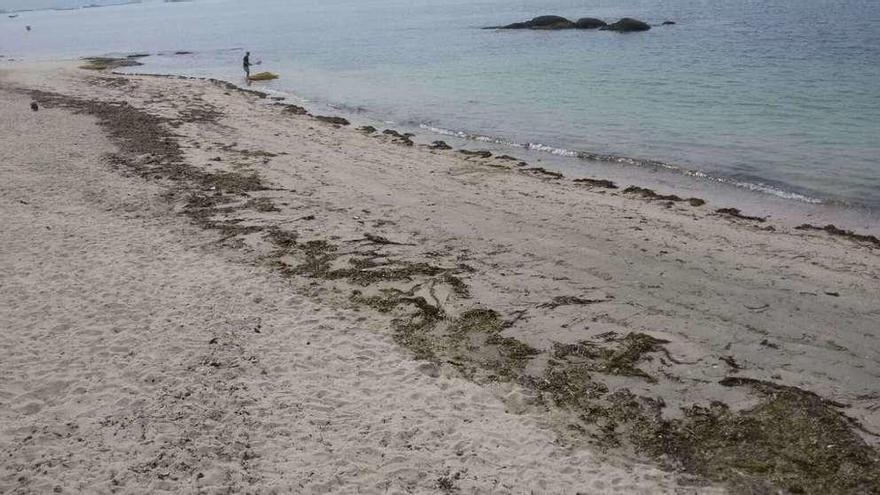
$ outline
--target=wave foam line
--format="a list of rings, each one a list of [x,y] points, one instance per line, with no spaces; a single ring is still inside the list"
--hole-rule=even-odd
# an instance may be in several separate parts
[[[593,153],[560,148],[538,143],[521,143],[501,138],[446,129],[419,123],[420,128],[433,133],[463,139],[494,144],[502,145],[548,153],[558,156],[610,163],[616,163],[633,166],[661,168],[688,176],[720,183],[789,200],[795,200],[811,204],[824,204],[823,200],[758,182],[750,182],[710,175],[702,171],[689,169],[657,160],[639,159],[617,155]]]

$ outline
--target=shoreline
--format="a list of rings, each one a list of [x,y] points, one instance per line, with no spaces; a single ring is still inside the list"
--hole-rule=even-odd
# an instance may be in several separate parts
[[[608,179],[618,183],[654,189],[663,194],[695,194],[718,203],[721,207],[741,209],[750,215],[777,219],[792,227],[807,224],[819,226],[831,226],[867,235],[880,235],[880,208],[830,198],[812,197],[804,193],[756,180],[752,182],[702,171],[687,165],[617,154],[607,154],[561,148],[530,142],[526,143],[464,131],[453,131],[434,127],[430,124],[413,122],[395,123],[383,120],[379,114],[365,117],[360,108],[337,104],[333,102],[309,100],[289,90],[276,90],[255,81],[255,89],[243,86],[234,80],[208,76],[173,73],[124,71],[113,71],[120,75],[136,75],[218,81],[248,91],[256,91],[279,101],[294,99],[296,103],[323,113],[334,112],[359,125],[369,125],[382,128],[390,126],[415,135],[414,140],[420,144],[428,144],[435,140],[445,140],[464,148],[474,146],[500,154],[516,153],[524,156],[524,160],[537,163],[544,168],[576,178]],[[137,60],[147,57],[175,57],[181,54],[169,52],[153,54],[137,54]],[[127,54],[115,53],[107,55],[125,60]],[[149,67],[149,62],[138,65]],[[55,60],[47,56],[46,62]]]
[[[26,89],[48,108],[67,108],[98,117],[121,148],[110,165],[161,186],[172,211],[219,238],[218,246],[238,260],[269,269],[318,303],[392,318],[384,332],[428,374],[472,382],[500,396],[507,410],[542,425],[578,451],[599,449],[622,455],[644,454],[671,469],[740,488],[803,487],[808,475],[765,455],[780,447],[772,434],[789,429],[808,437],[832,434],[841,451],[820,453],[829,465],[855,452],[867,463],[879,442],[880,415],[874,407],[880,352],[876,332],[879,316],[872,305],[880,283],[880,254],[871,239],[851,239],[742,218],[737,211],[647,192],[554,178],[536,167],[521,167],[502,157],[430,149],[399,135],[363,132],[261,104],[259,96],[210,83],[141,76],[118,76],[47,66],[0,74],[0,78]],[[695,418],[710,418],[719,429],[735,431],[752,421],[771,434],[770,443],[745,446],[703,436],[689,437]],[[773,475],[759,475],[763,467],[728,469],[727,451],[773,465]],[[862,478],[814,480],[821,486],[841,488]],[[700,448],[720,449],[711,461],[699,458]],[[676,442],[657,444],[657,427]],[[793,420],[783,429],[772,409]],[[114,123],[129,111],[134,124]]]
[[[747,216],[780,222],[787,227],[835,232],[851,238],[867,238],[870,244],[880,233],[880,212],[864,207],[816,199],[802,200],[786,196],[787,192],[779,190],[780,194],[765,191],[762,184],[735,184],[733,179],[710,176],[654,160],[629,158],[624,156],[606,156],[585,152],[571,152],[578,156],[561,155],[515,143],[487,141],[469,135],[463,137],[452,131],[445,133],[425,129],[426,125],[401,125],[363,117],[361,112],[354,112],[326,103],[315,103],[286,91],[263,89],[242,86],[229,80],[206,76],[141,72],[112,71],[113,75],[155,77],[186,80],[206,81],[272,101],[278,105],[292,105],[298,108],[321,108],[323,112],[338,112],[355,127],[369,127],[388,128],[396,132],[395,127],[408,131],[428,131],[427,136],[411,132],[407,135],[418,145],[428,145],[433,142],[447,143],[434,137],[443,137],[467,151],[469,145],[479,146],[478,151],[489,151],[495,155],[510,156],[505,152],[520,152],[538,163],[537,168],[550,170],[577,181],[608,181],[617,185],[655,192],[660,196],[676,197],[688,193],[706,196],[706,200],[718,205],[719,210],[745,211]],[[576,163],[589,163],[598,170],[580,170]],[[672,180],[657,180],[655,176],[672,175]],[[291,95],[297,97],[297,104],[287,103]],[[514,157],[517,161],[529,163],[523,159]],[[629,173],[633,167],[637,170],[635,174]],[[547,152],[553,157],[544,157]],[[623,170],[612,170],[619,167]]]
[[[863,229],[872,234],[880,234],[880,207],[851,203],[841,199],[814,197],[805,192],[798,192],[790,186],[767,184],[758,179],[752,181],[703,171],[694,166],[653,159],[564,148],[528,141],[522,142],[509,138],[481,134],[474,130],[462,131],[436,127],[432,124],[419,121],[397,123],[389,121],[376,114],[366,116],[360,107],[325,101],[310,101],[290,90],[267,89],[267,94],[293,97],[297,104],[318,108],[323,112],[336,112],[353,122],[380,127],[394,126],[417,135],[416,141],[426,144],[438,139],[452,140],[462,147],[478,146],[498,154],[515,153],[526,154],[525,160],[546,163],[545,167],[567,175],[591,178],[605,178],[637,186],[664,189],[666,194],[680,194],[684,191],[701,191],[730,207],[740,207],[755,215],[771,216],[777,214],[796,225],[815,220],[823,224],[836,223],[850,229]],[[209,79],[217,79],[212,76],[195,76],[149,72],[121,72],[121,74],[132,74]],[[244,88],[239,82],[220,78],[225,82]],[[173,56],[166,53],[155,56]]]

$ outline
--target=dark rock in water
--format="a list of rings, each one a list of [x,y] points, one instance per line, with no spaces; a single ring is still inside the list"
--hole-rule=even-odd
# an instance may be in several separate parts
[[[405,136],[397,131],[392,129],[384,129],[383,134],[389,135],[400,138],[404,138]]]
[[[665,26],[670,25],[674,25],[677,23],[674,21],[664,21],[661,25]]]
[[[33,102],[30,104],[30,108],[35,112],[39,110],[39,106],[38,106],[37,102]]]
[[[525,22],[520,22],[502,26],[490,26],[484,27],[481,29],[527,29],[528,27]]]
[[[193,54],[193,52],[189,51],[177,51],[173,54],[176,55],[186,55]]]
[[[367,134],[371,134],[376,132],[378,130],[374,127],[369,125],[361,126],[358,130]]]
[[[515,23],[504,26],[493,27],[496,29],[533,29],[546,30],[567,29],[571,29],[575,27],[575,23],[570,20],[563,17],[549,15],[536,17],[528,21]],[[494,29],[492,27],[487,29]]]
[[[434,141],[430,146],[431,149],[446,150],[452,149],[453,148],[444,141],[440,140],[436,141]]]
[[[602,27],[607,26],[607,23],[599,19],[593,18],[580,18],[575,23],[575,28],[580,29],[597,29]]]
[[[607,30],[621,32],[634,32],[650,30],[651,26],[640,20],[629,18],[623,18],[617,22],[600,28],[602,30]]]
[[[706,201],[700,198],[692,197],[688,199],[689,204],[692,206],[697,207],[705,205]]]
[[[575,24],[571,21],[563,17],[555,16],[540,16],[528,21],[530,29],[569,29],[573,28]]]
[[[341,117],[333,116],[315,116],[315,119],[324,122],[336,125],[350,125],[350,122],[348,120]]]

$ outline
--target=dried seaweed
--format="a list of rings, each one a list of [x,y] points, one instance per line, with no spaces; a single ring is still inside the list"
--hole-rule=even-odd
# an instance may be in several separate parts
[[[750,216],[742,214],[740,210],[736,208],[722,208],[715,211],[720,214],[729,216],[740,219],[759,222],[761,223],[766,222],[766,218],[754,216]]]
[[[615,183],[609,180],[602,179],[581,178],[577,179],[574,179],[573,182],[586,185],[591,187],[595,187],[613,189],[617,189],[618,187]]]
[[[538,175],[542,175],[552,177],[550,178],[560,179],[564,177],[564,175],[558,172],[550,171],[540,167],[534,167],[530,168],[526,168],[521,170]]]
[[[832,224],[827,225],[823,227],[816,226],[809,224],[803,224],[795,228],[798,230],[808,230],[823,231],[833,236],[843,237],[857,242],[870,244],[876,247],[880,247],[880,238],[873,235],[869,235],[857,234],[852,231],[839,228]]]
[[[492,152],[485,150],[479,150],[475,151],[462,149],[458,151],[458,152],[467,156],[472,156],[482,158],[488,158],[492,157]]]
[[[350,122],[346,119],[341,117],[335,116],[323,116],[317,115],[319,116],[314,116],[315,119],[329,124],[345,126],[350,125]]]

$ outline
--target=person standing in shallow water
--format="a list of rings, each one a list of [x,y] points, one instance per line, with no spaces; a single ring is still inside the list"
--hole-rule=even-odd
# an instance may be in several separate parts
[[[243,59],[243,68],[245,72],[247,78],[251,77],[250,76],[250,65],[251,67],[250,58],[250,52],[246,52],[246,53]]]

